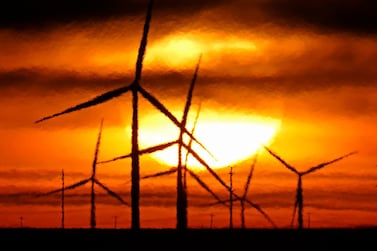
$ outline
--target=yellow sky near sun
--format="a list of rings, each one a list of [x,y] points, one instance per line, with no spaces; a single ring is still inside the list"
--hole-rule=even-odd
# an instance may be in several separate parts
[[[248,158],[264,145],[269,145],[278,131],[280,126],[281,121],[277,119],[255,115],[256,114],[228,113],[205,109],[204,112],[200,112],[194,134],[197,138],[213,155],[213,158],[201,147],[194,142],[192,147],[212,168],[220,168],[235,164]],[[140,128],[141,131],[139,137],[141,147],[145,148],[165,142],[178,140],[179,130],[169,127],[160,116],[154,115],[143,118],[141,122],[144,126]],[[158,160],[173,166],[177,164],[177,153],[178,149],[175,145],[165,150],[151,155]],[[190,156],[188,160],[188,165],[200,169],[205,169],[194,157]],[[191,112],[190,120],[187,124],[187,128],[193,128],[194,118],[194,112]],[[127,134],[131,133],[130,127],[128,127]],[[185,137],[186,145],[190,141]],[[182,161],[186,153],[183,151]]]

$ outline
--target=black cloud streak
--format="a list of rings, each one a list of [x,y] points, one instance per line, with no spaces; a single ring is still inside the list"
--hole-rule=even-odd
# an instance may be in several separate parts
[[[353,67],[356,69],[346,69],[343,71],[319,71],[315,69],[308,69],[304,71],[292,73],[286,73],[282,72],[274,75],[262,75],[236,76],[201,76],[201,82],[210,87],[217,85],[220,83],[235,82],[242,86],[249,87],[256,87],[259,89],[291,93],[293,91],[297,92],[301,91],[316,90],[330,87],[353,86],[375,87],[376,74],[373,69],[366,69],[366,63],[363,71],[357,67]],[[101,75],[89,73],[81,73],[69,71],[51,71],[42,68],[38,69],[17,69],[9,71],[0,71],[0,92],[16,90],[18,93],[20,88],[28,92],[40,92],[41,89],[45,92],[65,92],[72,91],[72,88],[80,88],[84,90],[96,91],[102,91],[106,88],[116,88],[122,84],[132,82],[131,76],[124,74],[109,74]],[[180,87],[175,83],[187,81],[187,77],[184,72],[178,72],[170,71],[163,74],[157,73],[150,73],[144,77],[143,85],[147,88],[151,88],[156,89],[174,87],[176,89]]]
[[[179,1],[169,0],[159,0],[155,7],[157,16],[176,18],[187,16],[191,17],[200,11],[214,9],[222,9],[227,15],[219,15],[218,21],[226,21],[221,18],[229,18],[241,25],[245,25],[255,27],[259,25],[272,24],[286,26],[293,28],[305,28],[310,27],[321,32],[331,32],[335,31],[366,34],[377,33],[377,2],[373,0],[267,0],[260,1],[240,0],[227,1],[221,0],[183,0]],[[94,0],[59,0],[55,1],[37,0],[32,1],[24,0],[2,1],[0,9],[0,28],[40,30],[60,25],[82,22],[89,22],[104,21],[114,18],[135,18],[143,15],[146,1],[128,0],[110,0],[106,1]]]
[[[57,25],[67,24],[75,22],[91,22],[109,20],[107,19],[126,17],[133,18],[144,15],[145,9],[145,5],[147,1],[135,0],[109,0],[105,1],[97,0],[59,0],[55,1],[39,0],[28,1],[27,0],[2,1],[0,9],[0,28],[21,29],[35,29],[50,28]],[[180,1],[168,0],[160,0],[156,6],[156,11],[167,14],[171,12],[180,15],[184,14],[191,15],[195,12],[205,8],[209,8],[213,5],[217,5],[223,1],[211,1],[189,0]]]
[[[377,2],[373,0],[309,0],[305,1],[297,0],[270,0],[263,3],[263,8],[267,14],[282,24],[286,24],[296,26],[301,26],[306,25],[315,27],[318,30],[326,32],[329,31],[339,31],[355,33],[377,33],[377,16],[376,14]]]

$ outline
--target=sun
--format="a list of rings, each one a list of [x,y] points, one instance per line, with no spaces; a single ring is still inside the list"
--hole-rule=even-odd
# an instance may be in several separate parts
[[[241,162],[256,153],[261,146],[270,144],[280,127],[281,121],[273,118],[255,115],[249,115],[232,113],[226,114],[222,113],[220,117],[209,111],[205,114],[201,113],[195,129],[194,136],[211,152],[212,156],[200,146],[193,142],[192,149],[213,168],[221,168]],[[163,118],[151,115],[142,120],[139,136],[140,149],[179,139],[179,132],[178,128],[167,124],[172,123]],[[174,145],[164,150],[160,151],[151,154],[151,157],[159,162],[168,166],[176,166],[178,161],[178,146]],[[187,166],[196,170],[206,170],[192,155],[188,155]],[[187,129],[191,131],[195,118],[191,116],[187,124]],[[187,151],[183,150],[182,160],[185,161]],[[189,141],[187,134],[184,140],[187,144]],[[128,128],[129,133],[131,128]]]

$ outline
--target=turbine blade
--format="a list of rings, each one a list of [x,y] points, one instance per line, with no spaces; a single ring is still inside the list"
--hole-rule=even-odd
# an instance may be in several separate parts
[[[147,11],[144,24],[143,32],[139,47],[136,65],[135,78],[135,82],[138,83],[141,77],[143,62],[144,57],[147,45],[148,36],[150,25],[152,14],[153,5],[154,1],[150,0],[147,9]]]
[[[100,125],[99,131],[96,144],[94,156],[92,166],[92,173],[93,177],[95,176],[97,160],[98,159],[98,155],[100,146],[101,138],[103,127],[103,123],[104,119],[102,118]]]
[[[129,154],[116,157],[112,159],[101,161],[97,162],[97,164],[103,164],[111,162],[122,159],[128,158],[132,156],[132,155],[130,152]]]
[[[139,150],[139,155],[147,154],[163,150],[179,142],[176,140],[174,141],[173,141],[165,143],[150,147],[145,149]],[[122,159],[128,158],[132,156],[132,153],[128,153],[130,154],[119,156],[109,160],[101,161],[97,162],[97,164],[102,164],[111,162]]]
[[[171,174],[176,172],[177,170],[177,168],[175,167],[172,168],[166,171],[159,172],[152,174],[146,175],[141,177],[141,179],[144,179],[157,177]]]
[[[337,158],[328,162],[325,162],[311,168],[304,172],[302,172],[302,176],[303,175],[313,172],[326,166],[343,159],[347,157],[357,153],[357,151],[352,151],[354,152],[351,152],[347,154]]]
[[[115,198],[121,202],[123,204],[127,206],[130,206],[130,204],[123,200],[120,196],[110,189],[96,179],[94,179],[94,182],[101,187],[111,196]]]
[[[192,81],[191,82],[187,96],[183,114],[182,119],[181,126],[181,132],[183,135],[183,129],[186,127],[187,119],[191,104],[193,93],[197,77],[200,64],[201,60],[201,56],[200,54],[199,58],[193,77]]]
[[[167,148],[168,148],[173,145],[178,143],[178,141],[176,140],[169,142],[158,145],[151,147],[145,149],[139,150],[139,155],[148,154],[158,151],[161,151]]]
[[[130,85],[118,88],[100,95],[90,100],[72,107],[67,109],[63,111],[43,118],[36,121],[35,122],[35,123],[39,123],[46,120],[68,113],[76,111],[93,106],[100,104],[119,96],[123,94],[131,89],[132,84],[130,84]]]
[[[287,163],[280,157],[275,153],[267,147],[265,146],[263,147],[274,157],[279,161],[287,168],[293,172],[297,174],[299,174],[299,172],[293,167]]]
[[[42,194],[40,195],[49,195],[55,193],[64,191],[73,189],[80,186],[84,185],[92,179],[90,178],[86,179],[85,179],[73,184],[69,186],[64,187],[64,189],[60,188],[60,189],[53,190]]]
[[[276,224],[272,221],[272,219],[268,216],[266,212],[265,213],[263,209],[262,211],[262,209],[258,204],[254,203],[251,201],[247,199],[244,200],[253,207],[262,214],[267,221],[269,221],[274,228],[277,228]]]
[[[230,199],[228,199],[224,200],[218,201],[203,205],[204,206],[212,206],[220,204],[223,204],[228,207],[229,206],[225,203],[229,203],[230,201]],[[232,201],[234,202],[242,199],[239,197],[237,198],[233,198]]]
[[[246,182],[244,188],[244,194],[243,192],[242,198],[246,198],[249,187],[253,174],[253,173],[256,163],[258,155],[258,153],[254,156],[253,160],[250,170],[248,174]]]
[[[201,108],[201,103],[199,103],[199,105],[197,113],[195,118],[193,127],[191,131],[191,134],[194,135],[196,128],[197,123],[199,116]],[[185,162],[184,162],[186,167],[187,165],[189,153],[189,151],[186,151]],[[190,148],[191,150],[193,140],[194,139],[190,138],[188,144],[188,148]]]
[[[216,180],[220,182],[220,184],[224,186],[228,191],[231,191],[230,187],[223,181],[220,177],[205,161],[194,151],[190,148],[184,143],[182,144],[186,149],[186,150],[190,152],[197,161],[205,167]]]
[[[173,114],[159,101],[142,87],[140,86],[139,85],[139,90],[143,97],[146,99],[161,112],[167,117],[179,128],[181,128],[181,124]],[[216,159],[212,153],[200,142],[185,128],[183,128],[184,132],[187,134],[207,152],[210,156],[216,160]]]
[[[204,181],[195,173],[192,170],[188,169],[187,168],[187,172],[197,181],[199,185],[212,195],[218,202],[218,203],[222,203],[222,204],[226,205],[225,202],[220,199],[213,190],[210,189],[208,185],[206,185]]]

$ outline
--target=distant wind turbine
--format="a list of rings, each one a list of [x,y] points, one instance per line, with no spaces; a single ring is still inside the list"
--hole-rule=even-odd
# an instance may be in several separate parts
[[[275,224],[265,211],[257,204],[248,199],[247,196],[248,191],[251,180],[256,163],[257,157],[257,153],[254,158],[245,183],[244,190],[242,196],[238,196],[233,191],[229,199],[208,204],[208,206],[216,205],[217,204],[221,203],[227,205],[224,203],[230,203],[230,204],[234,201],[240,201],[241,207],[241,227],[245,229],[245,214],[244,216],[245,208],[245,203],[249,204],[251,206],[256,209],[259,213],[261,213],[266,220],[275,228],[277,228],[276,224]],[[229,208],[232,215],[232,206],[231,204]],[[232,221],[230,216],[230,226],[232,225]]]
[[[134,79],[131,84],[106,92],[94,98],[80,104],[74,106],[55,114],[43,118],[36,121],[38,123],[65,114],[87,108],[106,102],[112,99],[120,96],[127,92],[132,92],[132,137],[131,141],[132,145],[131,178],[132,178],[131,191],[131,229],[140,229],[140,210],[139,212],[140,188],[139,179],[140,179],[139,156],[138,131],[139,126],[138,121],[138,95],[139,93],[162,113],[172,121],[177,127],[181,128],[181,124],[173,114],[156,98],[141,86],[140,82],[142,71],[143,61],[147,45],[147,40],[152,14],[154,0],[150,0],[148,6],[144,26],[143,32],[138,52]],[[200,146],[207,150],[200,142],[193,138]],[[192,137],[191,133],[184,128],[185,133]]]
[[[297,208],[298,208],[298,228],[301,229],[303,228],[303,198],[302,181],[302,177],[307,174],[309,174],[322,168],[333,163],[343,159],[358,152],[354,151],[347,154],[330,161],[319,164],[310,168],[305,171],[301,172],[297,171],[297,169],[290,165],[279,156],[267,147],[265,145],[264,147],[267,151],[287,168],[298,176],[298,181],[296,191],[296,197],[294,207],[293,215],[291,223],[292,226],[293,224],[293,220],[294,220]]]
[[[95,201],[95,191],[94,186],[95,184],[99,186],[103,189],[111,196],[115,198],[125,205],[130,206],[127,202],[124,201],[121,197],[106,186],[102,183],[96,178],[96,167],[97,159],[99,151],[100,144],[103,125],[103,118],[101,121],[100,128],[96,145],[93,162],[92,163],[92,172],[91,177],[88,178],[80,181],[69,186],[64,187],[64,184],[61,189],[57,189],[43,194],[41,195],[48,195],[53,194],[58,192],[62,192],[62,196],[64,196],[64,191],[73,189],[77,187],[82,186],[89,182],[90,180],[91,184],[91,204],[90,225],[93,230],[96,226]]]

